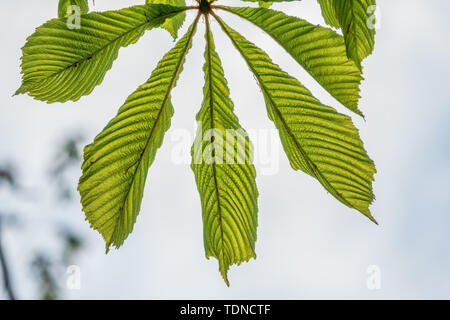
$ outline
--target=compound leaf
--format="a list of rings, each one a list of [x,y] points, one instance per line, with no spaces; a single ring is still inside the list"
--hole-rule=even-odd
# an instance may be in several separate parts
[[[361,72],[354,62],[347,57],[344,38],[329,28],[313,25],[306,21],[274,10],[262,8],[241,8],[220,6],[219,8],[235,14],[251,22],[266,32],[286,50],[318,83],[347,108],[362,116],[362,112],[358,109],[359,93],[359,88],[362,78]]]
[[[372,187],[373,176],[376,171],[373,161],[369,158],[360,139],[358,131],[354,126],[350,117],[338,113],[332,108],[322,104],[303,86],[294,78],[290,76],[273,63],[266,53],[244,38],[217,18],[222,27],[246,61],[257,80],[264,95],[269,116],[278,129],[283,146],[293,169],[303,171],[314,177],[337,199],[349,207],[356,209],[375,222],[370,212],[369,207],[374,198]]]
[[[78,188],[81,195],[81,202],[88,221],[105,239],[107,251],[112,244],[118,249],[132,230],[140,209],[148,169],[154,160],[157,149],[161,146],[165,132],[169,129],[173,108],[171,102],[171,93],[182,70],[186,54],[191,46],[193,36],[198,22],[198,17],[184,37],[180,39],[173,49],[164,56],[152,74],[149,80],[128,97],[116,116],[84,151],[84,162],[82,166],[83,173]]]
[[[64,102],[69,100],[76,101],[82,96],[90,93],[95,86],[99,85],[117,57],[119,49],[134,43],[141,37],[145,30],[160,26],[166,18],[171,17],[185,9],[166,5],[141,5],[119,10],[85,14],[80,17],[80,29],[68,29],[69,20],[64,18],[54,19],[37,28],[35,33],[28,38],[26,43],[22,50],[22,85],[15,94],[27,93],[39,100],[50,102]]]
[[[178,36],[178,31],[182,26],[184,22],[186,17],[186,12],[182,12],[170,18],[167,18],[165,22],[161,25],[161,27],[167,30],[175,40]],[[186,5],[185,0],[146,0],[146,4],[164,4],[171,5],[179,7],[185,7]]]
[[[245,131],[240,125],[237,117],[233,112],[233,104],[229,96],[229,91],[220,60],[216,52],[213,39],[207,18],[206,23],[206,43],[204,73],[205,71],[204,98],[201,109],[197,115],[197,119],[199,126],[192,150],[192,167],[201,199],[202,209],[204,244],[207,258],[214,257],[219,260],[219,269],[227,285],[229,285],[227,274],[230,265],[239,264],[252,258],[256,258],[255,251],[257,220],[257,201],[258,193],[255,181],[256,172],[254,167],[251,163],[253,156],[253,147]]]

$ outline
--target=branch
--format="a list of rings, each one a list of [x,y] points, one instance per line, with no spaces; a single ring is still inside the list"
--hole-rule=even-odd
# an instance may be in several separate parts
[[[8,295],[10,300],[15,300],[15,296],[14,292],[12,288],[10,275],[7,263],[6,258],[3,251],[1,233],[2,229],[2,225],[1,216],[0,217],[0,263],[2,271],[2,275],[5,289]]]

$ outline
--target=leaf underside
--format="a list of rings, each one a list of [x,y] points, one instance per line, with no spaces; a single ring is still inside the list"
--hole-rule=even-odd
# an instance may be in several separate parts
[[[333,108],[323,105],[302,85],[294,78],[284,72],[261,50],[225,24],[221,19],[216,17],[222,28],[228,35],[235,46],[244,58],[257,80],[264,95],[269,117],[275,124],[279,131],[283,146],[293,169],[303,171],[314,177],[337,199],[349,207],[356,209],[376,223],[370,212],[369,207],[373,200],[372,185],[373,177],[376,171],[374,164],[367,154],[357,131],[352,122],[350,117],[337,113]]]
[[[218,7],[222,9],[237,15],[251,22],[266,32],[286,50],[318,83],[347,108],[360,115],[364,114],[358,109],[359,93],[359,88],[362,78],[361,72],[352,60],[348,59],[346,55],[346,49],[343,37],[339,35],[331,29],[313,25],[306,21],[274,10],[261,8]]]
[[[49,102],[65,102],[69,100],[75,101],[91,92],[95,86],[99,85],[117,57],[119,49],[134,43],[142,36],[145,30],[157,27],[168,18],[180,12],[180,8],[166,5],[141,5],[119,10],[96,13],[89,13],[81,16],[81,29],[71,29],[67,28],[67,20],[63,18],[51,20],[36,29],[35,33],[28,38],[26,44],[22,49],[22,85],[15,94],[27,93],[36,99]]]
[[[96,229],[105,239],[107,251],[111,245],[119,248],[132,230],[140,209],[148,169],[154,160],[157,149],[161,146],[165,133],[170,126],[173,109],[170,99],[171,92],[175,85],[184,63],[185,57],[192,43],[192,39],[197,25],[198,18],[182,39],[163,57],[147,82],[139,87],[135,92],[128,97],[125,103],[119,110],[118,114],[95,139],[93,143],[85,148],[82,168],[83,172],[78,188],[81,195],[81,200],[86,217],[92,228]]]
[[[334,6],[334,0],[318,0],[319,3],[321,7],[322,15],[326,23],[331,26],[335,28],[340,28],[340,25],[338,20],[336,14]]]
[[[88,0],[60,0],[58,6],[58,17],[61,18],[66,18],[72,14],[72,10],[70,10],[71,5],[72,6],[76,6],[80,9],[80,13],[82,14],[86,14],[89,10]]]
[[[178,31],[182,26],[185,20],[186,16],[186,12],[181,12],[173,17],[167,18],[165,22],[160,26],[167,30],[175,40],[178,36]],[[185,7],[186,5],[185,0],[146,0],[146,4],[163,4],[170,5],[178,7]]]
[[[370,23],[374,23],[372,13],[370,13],[369,7],[377,5],[375,0],[334,0],[335,12],[344,36],[347,48],[347,53],[348,57],[354,60],[357,65],[361,68],[361,62],[373,52],[375,39],[375,29],[374,25],[370,26]]]
[[[210,27],[209,16],[213,16],[243,57],[261,89],[269,118],[278,130],[283,147],[292,168],[306,173],[319,181],[328,192],[345,205],[359,211],[376,223],[368,208],[374,199],[372,184],[376,170],[365,149],[351,118],[321,103],[299,81],[280,69],[265,52],[243,37],[213,13],[205,15],[206,39],[204,74],[203,101],[197,116],[198,129],[191,151],[192,161],[191,165],[201,200],[205,254],[218,260],[219,270],[227,285],[229,267],[256,258],[255,247],[257,237],[258,215],[256,173],[253,163],[253,146],[235,114],[228,86]],[[119,248],[132,231],[141,207],[148,171],[170,125],[174,111],[171,101],[171,94],[181,73],[201,16],[200,10],[188,31],[160,61],[148,80],[126,99],[117,114],[84,150],[83,172],[78,187],[84,212],[91,226],[104,237],[107,253],[111,246]],[[15,94],[27,93],[34,98],[49,103],[75,101],[88,94],[101,83],[117,57],[120,49],[134,43],[148,30],[159,27],[164,28],[176,39],[186,17],[185,11],[195,7],[186,7],[185,0],[145,0],[146,4],[113,11],[89,13],[88,0],[59,0],[58,19],[52,19],[35,30],[22,49],[22,84]],[[342,30],[343,37],[331,29],[310,24],[306,21],[268,8],[272,3],[296,0],[243,0],[259,3],[259,8],[246,8],[218,6],[212,8],[229,12],[253,23],[273,38],[326,90],[349,110],[363,116],[358,107],[362,69],[361,62],[373,51],[375,30],[367,24],[374,19],[369,8],[376,0],[318,0],[326,23]],[[68,28],[71,5],[78,5],[81,13],[81,28]]]
[[[207,18],[206,23],[206,43],[204,73],[205,73],[204,98],[201,109],[197,115],[197,119],[199,126],[192,150],[192,167],[201,199],[204,236],[204,244],[207,258],[214,257],[219,260],[219,269],[227,285],[229,285],[227,274],[230,265],[237,264],[247,261],[251,258],[256,258],[255,249],[257,221],[257,201],[258,193],[255,181],[256,172],[254,167],[251,163],[253,151],[253,147],[233,111],[233,104],[229,96],[229,91],[222,67],[220,59],[216,52],[214,43]]]
[[[274,3],[271,1],[259,1],[259,7],[264,8],[268,8]]]

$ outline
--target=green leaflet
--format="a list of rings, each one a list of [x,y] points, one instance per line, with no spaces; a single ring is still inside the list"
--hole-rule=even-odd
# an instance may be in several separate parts
[[[119,110],[118,114],[95,139],[93,143],[85,148],[82,168],[83,172],[78,188],[81,195],[81,201],[86,217],[92,228],[96,229],[103,237],[106,243],[107,252],[111,245],[119,248],[132,230],[140,209],[148,169],[154,160],[157,149],[161,146],[165,132],[169,127],[173,109],[170,99],[171,92],[175,85],[184,63],[185,57],[191,45],[198,21],[199,15],[197,18],[184,37],[180,39],[173,49],[164,56],[152,74],[149,80],[128,97],[125,103]]]
[[[167,18],[165,22],[161,25],[161,27],[167,30],[175,40],[178,36],[178,31],[182,26],[184,22],[186,17],[186,12],[182,12],[170,18]],[[185,7],[186,5],[185,0],[146,0],[146,4],[161,4],[172,5],[178,7]]]
[[[72,10],[67,9],[71,6],[78,6],[81,14],[85,14],[88,13],[89,9],[88,0],[59,0],[58,9],[58,17],[61,18],[66,18],[72,14]]]
[[[321,7],[322,14],[326,23],[331,26],[336,28],[340,28],[340,25],[338,19],[337,19],[334,7],[334,0],[318,0],[319,3]]]
[[[306,21],[274,10],[261,8],[240,8],[219,6],[218,8],[225,10],[248,20],[265,31],[287,51],[318,83],[347,108],[362,116],[362,112],[358,109],[359,93],[359,86],[362,79],[361,72],[352,60],[347,58],[344,39],[331,29],[319,26],[313,25]]]
[[[26,43],[22,50],[22,86],[17,90],[16,94],[28,93],[36,99],[49,102],[64,102],[69,100],[76,101],[81,97],[90,93],[95,87],[101,83],[107,71],[112,67],[113,61],[117,58],[119,49],[134,43],[141,37],[145,30],[157,27],[167,19],[184,10],[179,8],[166,5],[141,5],[114,11],[108,11],[100,13],[93,12],[81,16],[81,29],[69,29],[67,25],[67,19],[53,19],[36,29],[35,33],[28,38]]]
[[[369,26],[373,19],[373,12],[369,9],[377,4],[375,0],[334,0],[335,11],[344,36],[347,48],[347,53],[348,57],[354,60],[357,65],[361,68],[361,61],[373,52],[375,39],[375,25]]]
[[[264,8],[268,8],[274,3],[271,1],[259,1],[259,7]]]
[[[257,221],[257,201],[258,193],[255,181],[256,172],[254,167],[251,163],[253,156],[253,147],[233,111],[233,104],[229,96],[229,91],[222,67],[220,59],[216,52],[213,37],[210,30],[208,17],[206,20],[206,45],[204,70],[205,74],[204,97],[201,109],[197,115],[197,119],[199,126],[192,150],[192,163],[191,167],[194,173],[202,204],[204,243],[207,258],[214,257],[219,260],[219,269],[227,285],[229,286],[227,274],[229,267],[233,264],[239,264],[252,258],[256,258],[255,248]]]
[[[321,184],[337,199],[349,207],[356,209],[376,223],[370,212],[369,207],[374,198],[372,191],[373,176],[376,171],[374,164],[367,154],[357,131],[352,122],[350,117],[337,113],[333,108],[325,106],[312,96],[310,92],[295,79],[284,72],[261,50],[226,25],[217,17],[222,28],[228,35],[245,60],[258,81],[265,98],[269,116],[278,128],[284,149],[294,170],[299,169],[318,179]]]

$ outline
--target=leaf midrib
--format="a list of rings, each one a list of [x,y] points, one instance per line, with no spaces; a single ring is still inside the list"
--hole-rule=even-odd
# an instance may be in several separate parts
[[[207,34],[206,41],[208,60],[208,73],[209,83],[208,83],[210,94],[209,105],[210,103],[210,124],[212,129],[215,129],[214,122],[214,102],[212,80],[212,69],[211,46],[211,33],[210,28],[209,19],[208,15],[205,16],[206,32]],[[222,211],[219,191],[216,166],[215,156],[213,160],[212,166],[214,181],[214,186],[217,200],[218,216],[219,224],[221,235],[221,248],[222,264],[225,260],[224,251],[224,235],[223,226]],[[215,153],[215,151],[213,137],[211,137],[212,148]],[[225,283],[228,284],[228,281],[225,276]]]
[[[146,15],[145,22],[136,26],[117,37],[112,40],[99,48],[92,53],[76,61],[60,70],[48,75],[48,76],[37,81],[32,81],[28,87],[27,86],[27,91],[31,90],[36,87],[40,85],[40,83],[60,74],[61,73],[73,67],[91,59],[107,48],[111,46],[130,34],[141,28],[146,27],[154,22],[159,19],[166,19],[172,15],[176,15],[189,9],[191,9],[190,7],[186,7],[157,17],[149,21]],[[26,81],[23,86],[26,87]]]
[[[167,105],[171,92],[174,86],[179,74],[181,65],[184,60],[186,55],[188,51],[199,20],[200,14],[198,14],[194,22],[193,27],[190,33],[185,46],[181,57],[176,65],[175,72],[170,82],[170,85],[162,102],[162,106],[159,111],[156,118],[154,125],[153,125],[146,142],[144,149],[141,153],[138,159],[135,163],[138,163],[133,173],[133,177],[123,203],[119,211],[119,216],[123,213],[123,209],[125,204],[128,200],[131,188],[135,181],[138,170],[142,164],[143,157],[147,151],[153,136],[156,127],[160,120],[162,112]],[[118,225],[117,223],[111,236],[112,240],[117,230]],[[107,247],[111,244],[111,240],[110,240]]]

